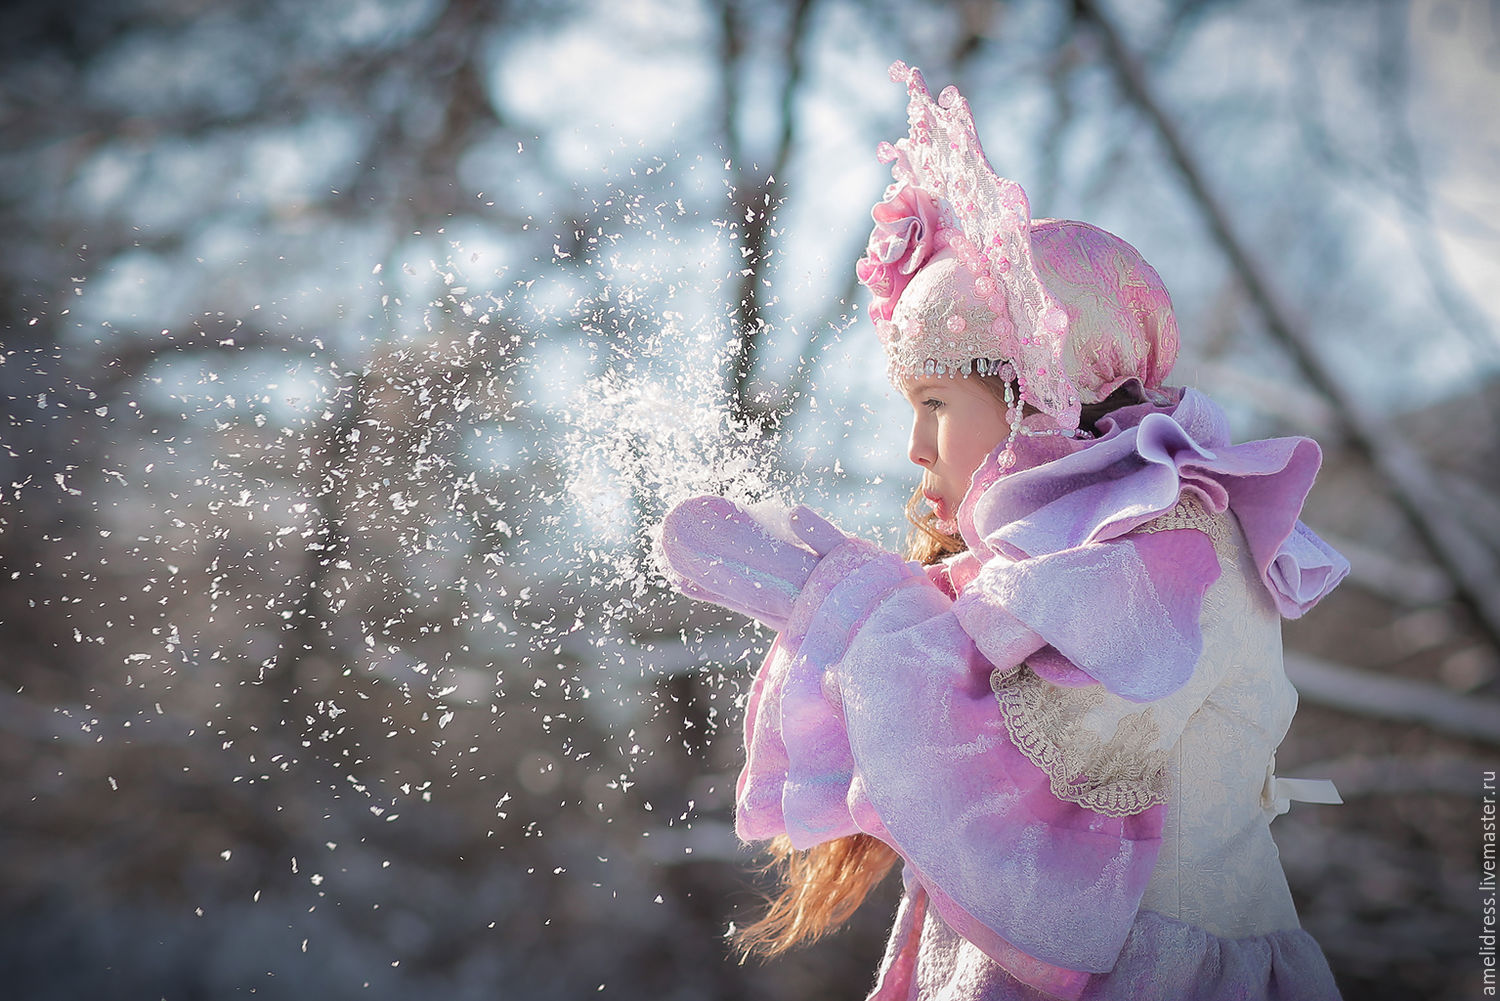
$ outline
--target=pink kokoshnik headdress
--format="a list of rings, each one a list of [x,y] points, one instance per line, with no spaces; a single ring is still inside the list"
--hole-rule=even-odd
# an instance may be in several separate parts
[[[875,296],[869,310],[887,354],[890,379],[898,384],[922,374],[989,372],[993,362],[1018,383],[1021,400],[1051,418],[1053,433],[1077,430],[1081,404],[1098,403],[1126,381],[1137,378],[1149,394],[1161,386],[1178,354],[1179,338],[1170,298],[1159,276],[1130,244],[1101,229],[1081,222],[1031,219],[1027,195],[1018,183],[997,175],[984,155],[967,101],[950,85],[934,102],[919,71],[898,61],[889,69],[892,80],[908,85],[909,136],[877,147],[880,161],[891,164],[894,182],[871,212],[876,224],[856,274]]]

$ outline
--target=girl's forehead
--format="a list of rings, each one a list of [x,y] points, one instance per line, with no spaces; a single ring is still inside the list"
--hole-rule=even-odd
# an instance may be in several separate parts
[[[981,388],[978,379],[959,375],[948,374],[944,375],[924,375],[908,380],[904,380],[900,385],[901,391],[908,396],[939,391],[961,391]]]

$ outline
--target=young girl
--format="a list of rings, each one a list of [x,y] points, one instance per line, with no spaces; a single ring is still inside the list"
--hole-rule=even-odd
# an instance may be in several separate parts
[[[873,213],[877,225],[859,268],[893,381],[914,408],[909,458],[923,470],[911,562],[847,536],[811,511],[750,510],[718,498],[696,498],[673,509],[662,528],[665,555],[683,592],[753,615],[780,632],[748,697],[747,761],[737,788],[737,832],[746,841],[769,839],[786,864],[786,889],[762,921],[741,933],[747,947],[773,954],[840,924],[886,871],[900,861],[906,890],[872,998],[1330,999],[1339,996],[1320,949],[1299,926],[1268,825],[1292,798],[1337,802],[1330,785],[1275,777],[1274,755],[1297,699],[1281,668],[1279,615],[1298,616],[1342,578],[1348,564],[1296,521],[1321,456],[1306,438],[1231,444],[1221,410],[1197,392],[1163,387],[1179,346],[1169,298],[1158,276],[1124,240],[1084,223],[1032,219],[1020,186],[996,176],[982,154],[967,105],[951,87],[934,103],[919,73],[896,63],[891,76],[909,86],[910,135],[880,149],[896,180]]]

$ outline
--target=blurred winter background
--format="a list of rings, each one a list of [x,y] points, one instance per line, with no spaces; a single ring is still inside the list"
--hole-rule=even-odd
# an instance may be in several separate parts
[[[649,533],[668,502],[699,489],[812,501],[849,528],[895,546],[908,489],[902,404],[889,390],[851,273],[887,175],[873,147],[905,133],[904,96],[885,71],[899,57],[970,96],[995,166],[1028,187],[1036,214],[1089,219],[1134,241],[1174,290],[1185,342],[1175,381],[1200,385],[1229,409],[1239,437],[1308,432],[1329,454],[1306,519],[1352,555],[1354,578],[1311,617],[1288,626],[1289,669],[1304,695],[1280,771],[1336,779],[1347,806],[1299,806],[1274,825],[1298,902],[1350,998],[1449,998],[1477,990],[1481,772],[1500,763],[1499,389],[1500,5],[1472,0],[890,2],[886,0],[723,0],[581,3],[450,0],[26,0],[0,14],[0,966],[8,996],[24,998],[861,998],[870,984],[895,888],[836,939],[776,963],[736,965],[721,937],[763,884],[730,829],[741,697],[768,635],[661,589]]]

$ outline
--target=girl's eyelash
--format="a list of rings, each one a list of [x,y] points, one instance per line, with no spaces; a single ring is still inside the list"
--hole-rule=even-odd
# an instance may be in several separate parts
[[[922,401],[922,406],[923,406],[930,410],[935,410],[943,406],[942,401],[934,398],[930,398]]]

